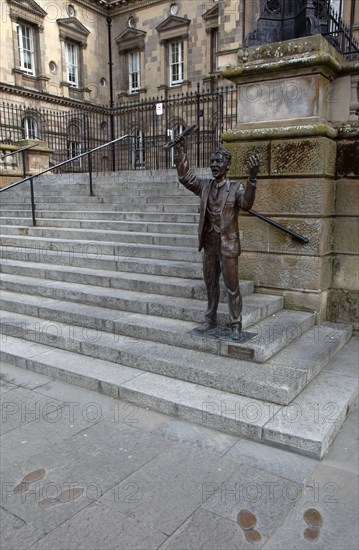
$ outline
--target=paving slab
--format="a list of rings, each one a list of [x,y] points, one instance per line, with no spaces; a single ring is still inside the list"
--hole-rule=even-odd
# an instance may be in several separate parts
[[[342,349],[338,353],[330,362],[327,366],[325,370],[332,373],[358,378],[359,374],[359,337],[353,337],[347,345]]]
[[[231,520],[202,508],[200,508],[159,548],[162,550],[226,550],[243,549],[248,550],[253,548],[252,544],[246,542],[243,532],[237,522]],[[261,545],[256,545],[256,548],[261,548]]]
[[[2,504],[5,509],[44,532],[48,533],[60,525],[94,500],[98,499],[113,487],[159,454],[169,448],[170,443],[154,435],[103,419],[102,422],[96,424],[60,443],[54,444],[51,448],[29,458],[5,471],[2,476],[3,484],[6,488],[6,494]],[[83,492],[78,499],[45,508],[39,506],[39,502],[47,498],[59,497],[61,492],[78,486]],[[28,492],[17,494],[13,492],[16,485],[21,482],[25,474],[38,469],[44,469],[46,473],[45,477],[31,486]]]
[[[358,475],[359,473],[359,409],[358,404],[356,404],[344,423],[334,441],[322,461],[321,463],[353,472]]]
[[[220,485],[217,490],[202,504],[202,508],[233,521],[237,521],[238,515],[242,510],[249,510],[256,518],[255,528],[259,533],[263,542],[268,539],[281,524],[302,493],[303,486],[298,483],[256,468],[247,464],[240,464],[236,472]],[[208,493],[216,487],[209,482],[205,489]]]
[[[8,512],[1,507],[0,508],[1,540],[1,547],[5,550],[25,550],[33,545],[37,541],[44,536],[44,533],[30,525],[15,515]]]
[[[32,391],[19,387],[7,393],[3,396],[1,406],[1,414],[0,433],[5,434],[28,423],[38,423],[45,418],[50,420],[56,418],[64,405],[62,401],[31,392]]]
[[[80,550],[122,550],[126,549],[137,550],[155,550],[168,538],[163,533],[141,522],[120,513],[115,509],[102,503],[94,502],[32,546],[32,550]]]
[[[19,386],[26,389],[34,389],[45,385],[51,382],[51,378],[43,375],[32,372],[28,372],[24,369],[22,370],[10,364],[8,364],[2,361],[0,364],[0,373],[1,381],[14,386],[14,388]],[[12,339],[11,344],[15,346],[16,342]],[[40,354],[41,352],[41,348],[38,347],[37,349]],[[30,342],[28,348],[33,348]],[[25,352],[25,345],[23,349]]]
[[[267,446],[264,451],[262,444],[247,440],[242,439],[227,451],[225,457],[243,464],[247,464],[270,473],[299,483],[304,484],[318,464],[317,460]]]
[[[176,444],[129,477],[115,488],[106,493],[100,500],[118,511],[136,519],[168,535],[174,532],[195,510],[201,506],[203,497],[203,484],[207,482],[222,484],[238,467],[235,463],[200,450],[185,448]],[[129,485],[137,489],[133,496],[132,502],[128,499],[122,497]],[[117,492],[121,496],[114,501],[114,496]]]
[[[328,465],[320,464],[314,472],[311,486],[307,486],[303,495],[289,513],[284,523],[279,527],[270,540],[264,547],[267,550],[307,550],[312,549],[325,550],[329,549],[342,550],[356,550],[358,546],[358,480],[355,474],[338,468],[334,468]],[[314,542],[308,539],[308,525],[303,517],[306,512],[313,508],[318,511],[322,519],[322,524],[319,530],[319,538]]]

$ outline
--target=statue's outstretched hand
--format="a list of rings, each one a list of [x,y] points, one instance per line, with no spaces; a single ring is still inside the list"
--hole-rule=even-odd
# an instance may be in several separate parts
[[[260,160],[258,154],[255,154],[250,156],[248,161],[249,171],[249,177],[252,179],[256,179],[260,166]]]
[[[174,141],[176,147],[179,147],[184,148],[185,144],[185,141],[182,135],[180,134],[181,135],[176,135],[173,140],[173,143]]]

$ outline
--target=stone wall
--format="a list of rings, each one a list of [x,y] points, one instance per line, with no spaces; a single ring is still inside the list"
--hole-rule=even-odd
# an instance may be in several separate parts
[[[247,161],[250,154],[258,152],[262,163],[259,175],[260,182],[254,209],[310,239],[308,244],[301,244],[282,232],[249,215],[242,214],[240,221],[243,254],[240,259],[240,277],[254,279],[258,292],[283,294],[286,307],[316,312],[318,322],[327,319],[357,323],[358,269],[358,208],[354,199],[358,192],[359,150],[358,133],[356,129],[358,114],[351,98],[351,80],[358,72],[357,64],[346,63],[321,35],[291,41],[240,50],[238,56],[239,64],[223,73],[240,87],[237,127],[224,135],[225,145],[234,155],[230,174],[245,181],[248,174]]]
[[[358,224],[359,202],[359,124],[352,123],[350,127],[342,128],[339,132],[337,162],[337,179],[335,183],[336,192],[335,211],[333,231],[333,275],[329,293],[328,316],[331,320],[341,322],[353,322],[356,330],[359,330],[359,314],[358,301],[359,279],[359,237]]]

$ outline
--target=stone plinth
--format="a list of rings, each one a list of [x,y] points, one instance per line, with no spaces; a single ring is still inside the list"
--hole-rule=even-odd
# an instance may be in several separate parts
[[[356,69],[354,64],[346,64],[341,56],[321,35],[280,43],[242,49],[238,53],[238,65],[221,73],[239,86],[238,125],[223,135],[225,146],[232,154],[231,177],[245,179],[248,174],[247,161],[251,154],[258,153],[262,163],[259,175],[260,183],[254,209],[310,239],[308,245],[301,245],[290,236],[247,214],[242,214],[240,220],[242,255],[240,259],[240,277],[254,279],[258,292],[283,294],[286,307],[317,312],[317,321],[328,319],[353,322],[355,306],[354,292],[358,290],[357,274],[358,260],[357,240],[348,237],[358,230],[352,198],[358,190],[359,158],[359,142],[356,136],[355,123],[349,121],[351,96],[350,91],[350,77]],[[344,123],[346,130],[343,134],[338,127]],[[333,90],[342,90],[340,94],[333,97]],[[347,212],[343,217],[340,208]]]
[[[25,167],[26,175],[30,175],[35,174],[49,168],[50,157],[54,150],[48,147],[46,142],[37,140],[25,139],[18,142],[17,141],[17,145],[21,148],[32,146],[37,146],[32,148],[25,151]]]

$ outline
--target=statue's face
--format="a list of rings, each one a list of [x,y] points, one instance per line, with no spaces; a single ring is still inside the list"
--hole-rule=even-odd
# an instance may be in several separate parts
[[[210,166],[212,173],[213,177],[218,180],[220,180],[224,178],[228,170],[228,167],[227,162],[224,156],[221,152],[214,152],[216,153],[212,153],[210,160]]]

